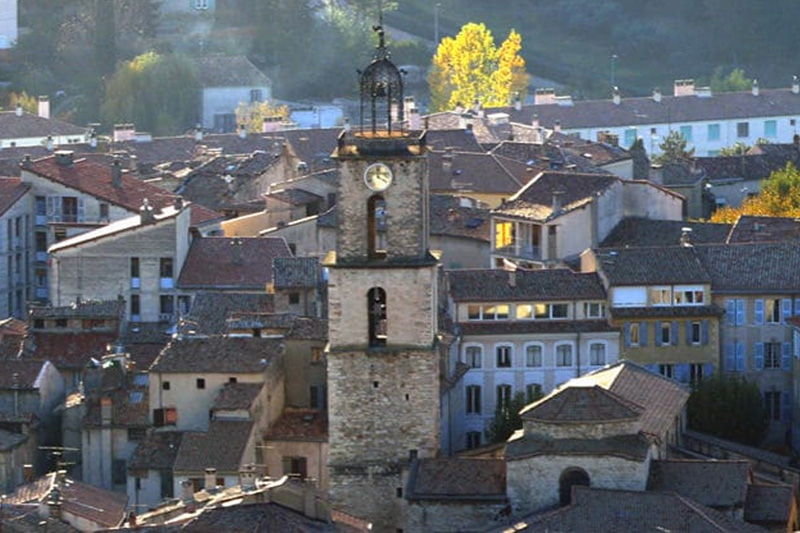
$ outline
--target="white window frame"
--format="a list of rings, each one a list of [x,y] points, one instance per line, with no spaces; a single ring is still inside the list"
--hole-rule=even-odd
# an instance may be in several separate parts
[[[476,343],[466,343],[463,348],[462,357],[462,362],[471,368],[482,368],[483,356],[484,348],[482,344]],[[471,359],[469,351],[471,349],[476,349],[479,351],[478,358],[478,365],[473,365]]]
[[[568,368],[573,367],[575,363],[574,359],[575,355],[575,348],[573,342],[559,342],[554,345],[554,366],[558,368]],[[559,349],[565,347],[569,347],[569,364],[560,364],[559,357]]]
[[[584,302],[584,312],[585,318],[603,318],[605,311],[605,306],[603,302]]]
[[[673,305],[678,306],[701,306],[706,304],[707,298],[705,292],[704,287],[700,285],[687,285],[685,286],[675,286],[673,290]],[[691,302],[687,302],[690,298],[686,298],[688,294],[692,294],[691,298]]]
[[[530,342],[525,344],[523,348],[524,352],[525,360],[525,368],[542,368],[544,365],[544,358],[545,348],[543,343],[539,342]],[[539,365],[531,365],[528,352],[529,348],[533,348],[535,347],[540,349],[539,358]]]
[[[608,341],[594,340],[588,342],[589,360],[589,366],[605,366],[608,361]],[[594,355],[592,350],[594,346],[602,346],[603,363],[596,363],[592,360]]]
[[[669,306],[673,305],[673,291],[671,286],[654,286],[649,289],[650,297],[650,306]]]
[[[501,369],[514,367],[514,345],[509,343],[499,343],[494,345],[494,360],[495,368]],[[507,349],[508,365],[506,366],[499,366],[500,349]]]

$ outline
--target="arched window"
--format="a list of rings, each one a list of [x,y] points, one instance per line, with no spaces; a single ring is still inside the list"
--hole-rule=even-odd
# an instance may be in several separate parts
[[[368,292],[368,317],[369,323],[368,327],[369,341],[369,346],[385,346],[387,337],[386,310],[386,294],[385,290],[379,287],[373,287]]]
[[[559,481],[559,495],[560,505],[565,506],[571,504],[571,497],[572,487],[577,485],[582,486],[590,486],[590,478],[588,473],[583,469],[575,467],[571,467],[564,470],[561,475]]]
[[[374,195],[369,198],[367,207],[368,249],[368,257],[372,259],[386,258],[386,220],[387,216],[386,203],[382,196],[378,195]]]

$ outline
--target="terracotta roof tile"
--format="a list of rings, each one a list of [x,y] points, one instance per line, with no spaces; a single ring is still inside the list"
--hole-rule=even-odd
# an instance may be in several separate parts
[[[478,141],[473,134],[462,128],[455,129],[427,129],[426,144],[431,150],[442,151],[448,148],[461,152],[470,152],[483,153],[485,150]]]
[[[184,434],[183,432],[173,431],[167,431],[163,432],[150,432],[136,447],[128,463],[129,470],[152,470],[172,469],[176,457]]]
[[[216,507],[205,511],[182,527],[181,531],[196,533],[218,531],[255,532],[305,532],[309,533],[343,531],[334,525],[310,519],[298,513],[274,503],[259,503],[257,504],[243,504],[227,507]]]
[[[321,269],[318,258],[310,257],[277,257],[273,260],[274,280],[274,284],[275,288],[312,288],[319,285],[321,278]]]
[[[86,394],[86,414],[83,422],[88,426],[98,427],[102,425],[102,403],[104,398],[109,398],[111,402],[111,426],[118,427],[136,427],[143,428],[148,426],[149,398],[147,383],[147,374],[138,374],[134,376],[141,376],[138,382],[129,374],[126,386],[112,390],[98,391]]]
[[[113,528],[120,525],[125,517],[128,498],[126,494],[107,490],[81,482],[71,480],[60,487],[63,511],[84,518],[89,521],[109,528]]]
[[[2,361],[2,372],[0,372],[0,389],[33,389],[39,387],[38,380],[44,370],[45,366],[50,364],[47,360],[38,359],[10,359]]]
[[[462,152],[449,153],[428,151],[428,165],[431,191],[444,192],[456,191],[461,192],[488,193],[502,194],[510,196],[517,192],[522,183],[499,162],[498,158],[490,154],[484,153]]]
[[[170,342],[150,368],[150,372],[179,373],[190,372],[195,374],[212,373],[263,373],[272,362],[283,354],[283,339],[274,338],[240,337],[233,338],[223,337],[213,337],[211,338],[186,338]]]
[[[265,440],[315,441],[322,442],[327,442],[328,432],[328,420],[326,412],[312,409],[286,408],[279,419],[269,429],[265,434]]]
[[[430,234],[454,237],[462,237],[480,240],[486,242],[490,242],[490,231],[489,208],[462,204],[462,200],[458,197],[449,195],[430,195]]]
[[[190,432],[185,434],[180,445],[174,465],[174,472],[181,473],[203,472],[206,468],[216,468],[219,474],[238,473],[254,422],[248,421],[242,421],[212,420],[209,425],[209,431],[205,433],[198,433]]]
[[[638,418],[645,409],[599,386],[595,385],[590,387],[582,387],[572,386],[561,389],[555,394],[546,397],[524,408],[521,412],[523,420],[534,420],[549,423],[591,422],[628,420]]]
[[[407,496],[409,500],[437,499],[479,499],[506,500],[506,465],[503,459],[450,458],[424,459],[417,461],[413,467],[409,483],[410,489]]]
[[[50,360],[58,369],[76,369],[85,367],[92,358],[98,359],[108,352],[107,346],[115,343],[119,337],[115,331],[92,331],[90,332],[67,332],[63,333],[53,332],[35,332],[30,335],[32,342],[32,352],[35,357]]]
[[[266,290],[266,284],[273,282],[273,258],[291,256],[291,251],[283,238],[241,238],[207,237],[196,239],[192,242],[178,281],[178,286],[182,288],[231,289],[245,289]]]
[[[257,397],[264,387],[264,383],[235,383],[225,383],[211,406],[211,410],[249,410]]]
[[[83,300],[64,306],[30,306],[28,313],[29,319],[34,319],[41,318],[45,319],[66,318],[108,318],[121,319],[125,310],[125,302],[121,299],[114,299],[112,300]]]

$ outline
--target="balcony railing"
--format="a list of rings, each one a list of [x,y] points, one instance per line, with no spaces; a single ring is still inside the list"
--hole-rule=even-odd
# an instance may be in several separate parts
[[[511,257],[533,260],[541,260],[542,256],[541,247],[520,243],[514,243],[507,246],[496,248],[494,249],[494,253]]]

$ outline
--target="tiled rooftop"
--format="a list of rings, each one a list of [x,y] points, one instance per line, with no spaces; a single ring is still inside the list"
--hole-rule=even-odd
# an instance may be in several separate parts
[[[795,292],[800,285],[800,246],[795,242],[777,242],[775,243],[753,243],[722,245],[708,245],[695,247],[702,262],[710,275],[712,291],[755,291]]]
[[[223,292],[201,291],[196,294],[189,313],[179,325],[179,331],[184,334],[191,335],[221,335],[228,332],[228,320],[233,314],[254,313],[269,313],[274,311],[273,301],[275,296],[263,292],[259,293],[251,292]]]
[[[146,435],[145,439],[141,441],[135,449],[128,463],[129,470],[146,470],[151,469],[155,470],[172,469],[176,457],[184,434],[183,432],[173,431],[165,432],[151,432]]]
[[[312,409],[286,408],[279,419],[269,429],[265,435],[265,440],[313,441],[322,442],[327,442],[328,432],[328,420],[326,412]]]
[[[14,205],[18,201],[30,190],[31,186],[27,183],[23,183],[19,178],[5,177],[0,177],[0,214],[4,213]]]
[[[742,215],[733,226],[727,242],[732,243],[757,243],[787,241],[797,242],[800,238],[800,220],[794,218]]]
[[[489,243],[491,238],[490,231],[489,211],[488,207],[469,206],[463,206],[461,198],[449,195],[430,195],[430,234],[454,237],[461,237],[475,239]]]
[[[212,410],[249,410],[252,406],[254,401],[264,387],[264,383],[229,383],[224,385],[215,399],[211,407]]]
[[[721,243],[725,242],[732,227],[730,224],[704,223],[697,222],[657,220],[635,217],[625,217],[601,243],[600,248],[642,247],[651,246],[676,246],[680,244],[680,239],[684,228],[691,228],[690,241],[694,244]]]
[[[443,499],[479,499],[506,500],[506,465],[503,459],[488,459],[443,457],[434,459],[423,459],[415,462],[410,475],[408,499],[412,500]]]
[[[0,372],[0,389],[33,389],[39,386],[38,380],[44,371],[45,367],[49,363],[42,359],[10,359],[2,361],[2,372]]]
[[[29,319],[84,318],[110,318],[119,319],[123,316],[125,309],[125,301],[121,299],[103,300],[83,300],[64,306],[31,306],[28,313]]]
[[[652,460],[650,467],[647,491],[674,492],[707,506],[718,508],[744,508],[748,487],[750,468],[748,461],[694,460]]]
[[[53,118],[44,118],[34,114],[23,112],[22,116],[17,116],[15,111],[0,111],[0,131],[3,139],[10,139],[36,137],[46,137],[49,135],[68,135],[72,136],[88,134],[88,128],[76,126],[72,124]]]
[[[608,280],[611,286],[623,286],[692,283],[702,284],[711,282],[711,277],[703,266],[695,247],[673,246],[655,246],[636,248],[609,248],[594,250],[598,260],[598,268]]]
[[[252,421],[240,421],[212,420],[209,425],[209,431],[205,433],[190,432],[185,434],[179,448],[174,467],[175,474],[203,472],[206,468],[216,468],[219,474],[238,474],[253,425]]]
[[[748,486],[744,514],[745,520],[760,523],[773,523],[784,529],[791,518],[796,496],[792,486],[787,484],[776,485],[768,484],[752,484]]]
[[[319,259],[314,257],[277,257],[273,260],[274,282],[275,289],[292,288],[313,288],[317,286],[321,279],[321,268],[319,264]]]
[[[210,338],[186,338],[179,340],[174,340],[167,345],[150,368],[150,372],[179,373],[190,372],[195,374],[212,373],[231,373],[235,374],[264,372],[274,359],[283,354],[283,339],[277,338],[238,337],[234,338],[222,337]]]
[[[528,271],[520,270],[513,272],[497,269],[460,269],[447,271],[450,295],[457,302],[479,302],[534,301],[538,302],[576,300],[605,300],[606,294],[598,275],[594,273],[575,273],[567,269],[533,270]]]
[[[108,353],[108,345],[115,343],[119,337],[115,331],[62,332],[50,331],[39,331],[30,333],[32,353],[35,357],[50,360],[58,369],[82,369],[93,358],[98,359]]]
[[[524,420],[534,420],[549,423],[598,422],[606,422],[636,419],[644,412],[643,408],[595,384],[595,386],[585,387],[572,386],[561,389],[556,393],[548,396],[526,407],[521,413]]]

